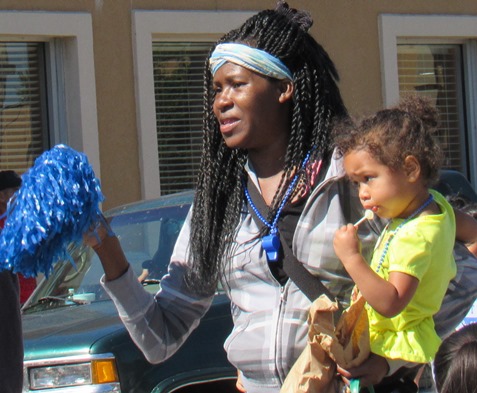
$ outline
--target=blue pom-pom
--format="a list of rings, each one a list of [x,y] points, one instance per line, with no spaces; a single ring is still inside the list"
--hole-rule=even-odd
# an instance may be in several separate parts
[[[22,176],[22,185],[8,205],[5,225],[0,235],[0,271],[7,269],[31,278],[43,272],[47,277],[58,260],[72,260],[67,250],[71,244],[77,244],[82,241],[83,234],[102,218],[99,205],[104,199],[99,182],[85,155],[65,145],[57,145],[37,158],[32,168]]]

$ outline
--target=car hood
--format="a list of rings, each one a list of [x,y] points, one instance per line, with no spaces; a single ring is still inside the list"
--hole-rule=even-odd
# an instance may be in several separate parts
[[[121,321],[114,303],[110,300],[104,300],[82,305],[59,305],[55,308],[24,313],[22,317],[24,344],[25,360],[33,360],[46,357],[51,358],[53,353],[57,357],[82,355],[102,351],[103,347],[113,348],[112,341],[123,341],[119,336],[128,336],[127,340],[131,341],[128,333]],[[215,297],[212,306],[201,321],[210,320],[221,318],[225,315],[230,315],[230,303],[226,295],[222,294]]]
[[[48,353],[50,357],[53,352],[57,356],[70,356],[89,353],[91,347],[96,341],[116,332],[125,330],[118,316],[117,311],[112,301],[103,301],[85,305],[76,305],[60,306],[56,308],[22,315],[25,360],[31,360],[34,352],[36,358],[41,357],[43,353]]]

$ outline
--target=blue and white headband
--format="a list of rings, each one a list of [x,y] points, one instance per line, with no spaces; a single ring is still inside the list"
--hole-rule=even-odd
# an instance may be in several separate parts
[[[279,59],[262,50],[245,45],[236,43],[225,43],[217,45],[209,60],[209,67],[213,76],[221,66],[227,62],[230,62],[269,77],[281,80],[286,79],[293,80],[293,75],[286,65]]]

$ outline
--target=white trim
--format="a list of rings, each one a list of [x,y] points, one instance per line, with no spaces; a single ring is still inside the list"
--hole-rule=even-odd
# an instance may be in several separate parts
[[[90,13],[1,11],[0,16],[0,39],[4,40],[43,41],[49,42],[56,49],[52,52],[52,56],[58,56],[59,40],[61,44],[63,66],[56,67],[54,78],[64,81],[64,97],[65,103],[64,114],[55,113],[55,117],[52,132],[53,144],[62,143],[67,144],[76,150],[84,152],[98,177],[100,176],[99,144],[96,99],[95,75],[93,49],[92,19]],[[66,126],[67,130],[59,129]]]
[[[153,72],[152,47],[153,40],[164,39],[171,41],[184,40],[188,41],[207,40],[214,41],[230,30],[240,25],[256,12],[184,11],[133,11],[132,22],[136,92],[138,137],[142,198],[149,199],[160,195],[160,187],[158,153],[154,89]]]
[[[467,76],[468,81],[466,94],[467,98],[466,102],[467,106],[466,109],[468,129],[469,133],[468,137],[469,147],[469,161],[474,164],[470,166],[470,176],[471,182],[475,187],[477,184],[477,106],[477,43],[475,40],[466,45],[464,55],[464,71]]]
[[[378,19],[380,43],[383,106],[395,105],[399,99],[399,90],[397,60],[397,42],[422,42],[424,38],[426,43],[459,43],[464,44],[465,53],[466,85],[467,112],[468,116],[467,123],[469,135],[470,166],[471,170],[470,177],[472,185],[477,186],[477,158],[475,152],[477,148],[477,111],[476,107],[477,99],[477,72],[475,68],[477,52],[475,45],[467,41],[477,39],[477,16],[461,15],[401,15],[381,14]]]

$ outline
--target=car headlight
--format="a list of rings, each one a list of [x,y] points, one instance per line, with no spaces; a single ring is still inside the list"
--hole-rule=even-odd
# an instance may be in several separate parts
[[[93,355],[90,359],[72,358],[64,358],[52,359],[43,365],[37,365],[28,368],[28,373],[30,388],[35,390],[53,388],[58,388],[80,386],[103,384],[119,383],[118,373],[117,373],[115,361],[113,357],[104,357],[95,358]]]

